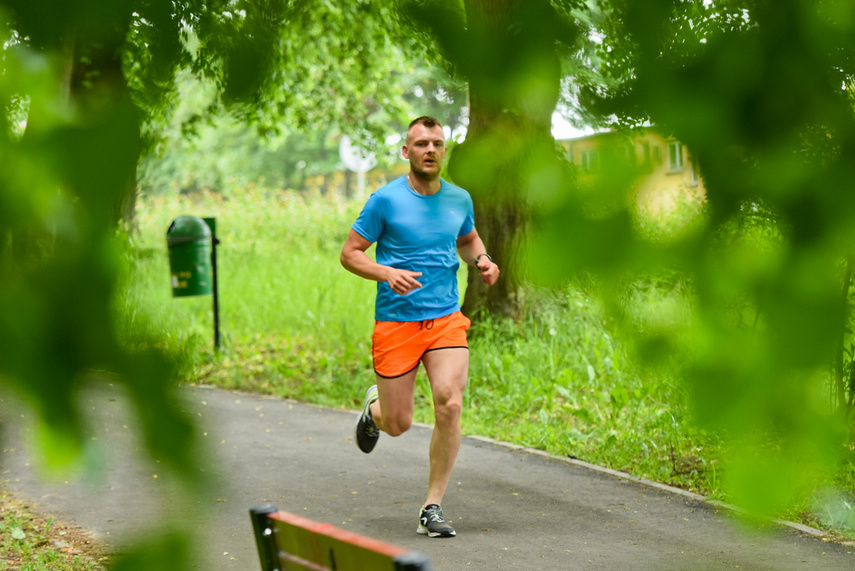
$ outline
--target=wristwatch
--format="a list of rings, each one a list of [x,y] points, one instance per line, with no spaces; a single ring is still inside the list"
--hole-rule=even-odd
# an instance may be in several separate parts
[[[474,261],[474,264],[477,268],[478,261],[479,261],[481,257],[487,257],[492,263],[493,261],[490,255],[485,253],[482,253],[477,256]]]

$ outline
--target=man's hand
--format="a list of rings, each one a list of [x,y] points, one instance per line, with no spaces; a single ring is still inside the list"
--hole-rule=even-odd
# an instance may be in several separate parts
[[[422,284],[415,279],[422,276],[422,272],[417,272],[393,268],[388,268],[389,273],[386,281],[390,286],[394,292],[403,295],[410,293],[413,289],[421,288]]]
[[[485,256],[481,256],[476,266],[479,270],[482,281],[488,286],[494,285],[498,279],[500,272],[497,265]]]
[[[381,282],[387,282],[394,292],[404,296],[415,289],[423,286],[416,278],[421,277],[423,273],[393,268],[379,264],[367,256],[366,250],[373,244],[351,228],[341,253],[340,260],[343,267],[361,277]]]
[[[486,253],[485,245],[474,228],[468,234],[458,237],[457,242],[458,251],[462,259],[468,263],[471,259],[480,272],[481,280],[488,286],[492,286],[497,282],[500,272],[498,267]]]

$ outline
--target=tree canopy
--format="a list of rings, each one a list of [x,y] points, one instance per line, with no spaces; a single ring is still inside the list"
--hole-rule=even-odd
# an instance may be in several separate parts
[[[129,0],[107,3],[85,0],[55,6],[49,1],[6,0],[0,3],[0,20],[3,24],[3,72],[0,88],[3,128],[0,149],[8,167],[3,169],[3,250],[9,276],[17,275],[18,289],[31,282],[33,299],[49,299],[54,294],[25,269],[42,264],[68,265],[68,247],[100,267],[104,262],[99,256],[112,232],[111,215],[118,189],[133,188],[135,168],[151,124],[162,119],[176,103],[176,72],[186,68],[213,82],[220,95],[213,105],[226,108],[272,135],[287,124],[308,130],[340,124],[350,129],[384,132],[389,122],[399,124],[407,107],[400,86],[402,54],[415,45],[398,26],[394,2],[323,3],[316,5],[282,1],[200,1],[168,2]],[[93,315],[109,315],[110,268],[103,267],[104,288],[92,302],[100,308]],[[112,349],[104,348],[104,355],[76,356],[69,372],[95,366],[98,359],[106,359]],[[15,309],[15,296],[9,291],[9,322],[26,321],[26,315]],[[36,352],[54,350],[24,336],[19,339]],[[82,287],[68,292],[92,298]],[[53,418],[73,418],[69,408]],[[46,316],[45,331],[56,326]],[[71,407],[60,398],[56,406]]]
[[[176,101],[175,72],[185,68],[213,82],[221,95],[214,104],[256,124],[262,132],[275,133],[283,123],[310,129],[333,124],[374,132],[390,121],[400,123],[405,107],[399,81],[399,55],[413,46],[395,23],[392,2],[309,3],[293,1],[232,1],[82,0],[57,4],[43,0],[4,0],[0,2],[0,35],[2,42],[0,84],[0,153],[5,167],[0,172],[0,339],[3,343],[0,375],[3,385],[23,395],[40,414],[42,460],[64,469],[84,459],[88,440],[77,396],[90,383],[106,379],[126,389],[137,411],[150,453],[186,479],[188,491],[205,489],[194,465],[194,432],[174,393],[176,373],[173,360],[155,348],[160,344],[140,330],[130,346],[118,342],[113,307],[122,250],[116,235],[116,215],[134,194],[136,166],[142,150],[150,146],[157,123],[168,116]],[[157,569],[184,569],[187,561],[166,557]]]
[[[629,272],[643,275],[673,269],[691,278],[696,299],[692,322],[675,330],[651,328],[636,336],[642,355],[657,363],[684,356],[684,374],[700,421],[739,443],[728,479],[738,501],[757,512],[772,513],[795,489],[812,484],[806,465],[832,467],[844,450],[838,432],[852,409],[842,408],[843,418],[816,399],[831,392],[828,372],[843,350],[851,314],[846,260],[851,258],[855,201],[847,190],[853,175],[850,157],[855,134],[852,94],[853,7],[847,2],[776,1],[711,2],[618,0],[607,3],[600,54],[610,85],[588,85],[583,99],[595,113],[637,126],[649,120],[689,147],[699,163],[707,191],[706,219],[690,231],[665,241],[648,241],[634,232],[632,206],[615,201],[605,214],[591,215],[590,198],[556,189],[541,193],[540,246],[534,250],[543,274],[557,278],[582,269],[595,271],[616,289]],[[625,196],[632,180],[614,176],[597,189],[598,198]],[[838,402],[845,404],[853,388],[841,387]],[[775,439],[775,449],[764,448],[771,434]],[[774,486],[758,487],[759,481],[775,482]]]

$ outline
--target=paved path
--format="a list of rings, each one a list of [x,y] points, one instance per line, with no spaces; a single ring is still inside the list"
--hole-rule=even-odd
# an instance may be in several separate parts
[[[140,459],[133,418],[124,399],[114,391],[91,392],[84,400],[95,416],[93,427],[106,471],[100,476],[85,476],[45,484],[36,474],[23,443],[34,431],[28,415],[6,397],[0,401],[0,425],[3,429],[2,475],[10,492],[35,502],[38,508],[89,529],[119,550],[144,531],[160,529],[164,514],[204,536],[197,570],[259,570],[248,509],[265,501],[306,517],[428,554],[435,569],[503,570],[626,569],[672,569],[855,570],[855,547],[829,543],[782,526],[764,535],[740,531],[728,514],[690,497],[623,479],[579,464],[465,437],[443,508],[459,534],[455,539],[431,539],[415,534],[417,512],[426,487],[429,428],[418,426],[396,440],[382,435],[377,448],[368,457],[357,450],[351,438],[356,413],[329,410],[276,399],[198,387],[182,388],[188,411],[199,421],[207,454],[202,469],[221,475],[210,489],[189,498],[181,495],[161,465]]]

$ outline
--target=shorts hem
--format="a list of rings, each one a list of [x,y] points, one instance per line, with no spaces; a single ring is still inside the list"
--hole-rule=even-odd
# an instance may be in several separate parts
[[[415,364],[416,365],[411,368],[403,373],[396,375],[389,376],[381,374],[375,369],[374,371],[376,375],[384,379],[393,379],[401,377],[408,374],[418,368],[420,361]]]
[[[468,351],[469,347],[464,345],[462,346],[452,346],[438,347],[427,349],[424,353],[440,350],[447,349],[456,349],[460,348],[467,349]]]

